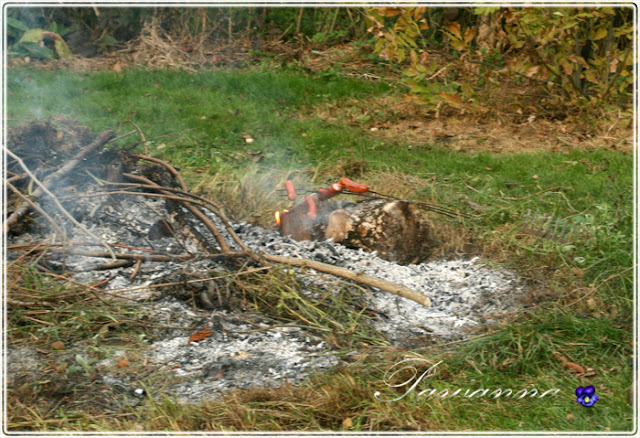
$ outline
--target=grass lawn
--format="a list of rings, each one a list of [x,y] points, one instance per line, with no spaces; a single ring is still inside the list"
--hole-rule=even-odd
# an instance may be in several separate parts
[[[73,118],[95,130],[116,129],[120,135],[138,128],[146,135],[148,151],[180,168],[190,186],[225,204],[236,218],[270,226],[272,213],[283,203],[275,192],[288,177],[313,187],[346,175],[383,193],[430,202],[475,214],[470,205],[481,205],[483,213],[479,219],[446,224],[451,230],[451,251],[458,250],[515,268],[533,284],[529,308],[516,315],[509,315],[488,333],[453,345],[426,346],[407,353],[377,346],[363,349],[353,363],[314,377],[299,387],[243,391],[232,394],[223,402],[210,402],[196,406],[182,406],[170,400],[151,400],[142,408],[125,408],[120,412],[48,411],[9,393],[9,428],[16,430],[311,430],[582,431],[631,431],[636,425],[629,393],[633,371],[633,155],[602,149],[500,154],[454,151],[441,144],[410,144],[382,139],[368,130],[339,119],[333,123],[309,115],[309,107],[399,93],[385,82],[309,74],[293,69],[257,68],[238,71],[212,71],[193,74],[176,71],[152,70],[83,73],[54,70],[24,69],[7,71],[7,116],[11,125],[38,117],[61,116]],[[439,389],[521,388],[562,389],[558,396],[539,399],[448,398],[418,397],[415,393],[393,403],[376,400],[373,392],[382,391],[382,398],[396,398],[403,392],[384,389],[384,371],[408,354],[442,363],[432,384]],[[558,242],[525,234],[522,227],[527,210],[555,215],[589,227],[586,235],[569,242]],[[591,409],[575,402],[574,388],[594,384],[600,399]],[[41,325],[21,323],[21,342],[38,335]],[[567,362],[594,369],[577,376]],[[132,136],[118,142],[122,146],[133,143]],[[34,403],[47,394],[30,394]]]

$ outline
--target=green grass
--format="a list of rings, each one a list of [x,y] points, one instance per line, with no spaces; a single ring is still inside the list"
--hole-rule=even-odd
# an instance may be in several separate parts
[[[284,204],[274,191],[289,177],[312,188],[347,174],[381,192],[436,203],[472,213],[467,200],[485,207],[483,217],[460,224],[440,219],[471,252],[514,268],[533,283],[531,307],[512,319],[507,318],[490,333],[452,346],[416,348],[413,354],[445,362],[434,384],[449,388],[561,388],[561,395],[551,399],[522,401],[408,398],[387,404],[374,400],[373,393],[383,389],[383,373],[406,353],[373,346],[348,367],[315,377],[299,388],[288,387],[235,393],[222,403],[208,403],[195,407],[181,406],[168,399],[116,415],[88,416],[85,420],[61,419],[60,414],[49,412],[50,423],[39,421],[25,410],[15,424],[32,421],[33,427],[76,430],[146,429],[161,430],[398,430],[541,430],[630,431],[635,425],[627,394],[631,384],[633,343],[633,158],[628,154],[603,150],[498,155],[458,152],[431,143],[408,145],[379,139],[367,131],[344,122],[332,123],[298,114],[315,105],[395,92],[383,83],[307,75],[298,71],[261,69],[242,71],[213,71],[194,74],[162,70],[83,73],[31,70],[8,71],[7,112],[11,123],[52,115],[70,116],[98,131],[117,128],[119,135],[134,128],[127,121],[134,121],[148,138],[189,130],[149,142],[150,153],[173,162],[188,178],[188,183],[227,205],[236,217],[269,224],[273,210]],[[568,242],[557,242],[524,234],[521,229],[527,209],[590,225],[592,232]],[[341,325],[356,324],[351,318],[295,299],[295,290],[288,291],[294,309],[318,320],[334,316]],[[572,395],[575,386],[595,384],[601,400],[590,410],[578,405]],[[595,375],[582,378],[570,373],[557,358],[558,353],[594,370]],[[19,332],[27,339],[30,330],[44,330],[33,324]],[[123,147],[138,140],[134,135],[118,142]],[[280,299],[277,294],[263,297],[272,305]],[[242,134],[252,135],[256,141],[247,145]],[[261,151],[259,161],[248,153]]]

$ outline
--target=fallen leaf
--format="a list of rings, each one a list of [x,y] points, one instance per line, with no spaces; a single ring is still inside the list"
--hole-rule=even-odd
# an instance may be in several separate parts
[[[378,12],[382,15],[387,17],[391,17],[399,15],[401,12],[399,8],[387,7],[383,7],[378,9]]]
[[[584,271],[578,268],[572,268],[570,272],[574,275],[580,277],[584,275]]]
[[[352,418],[348,417],[349,418],[345,418],[342,422],[342,426],[345,428],[350,428],[353,426],[353,422]]]
[[[197,342],[198,342],[212,336],[212,332],[209,329],[205,328],[201,331],[199,331],[192,334],[189,339],[188,343]]]
[[[445,92],[441,92],[440,95],[441,96],[447,100],[447,102],[456,108],[459,108],[462,104],[462,100],[459,94],[457,93],[453,95],[450,94]]]
[[[587,301],[587,305],[590,310],[595,310],[597,306],[596,300],[593,298],[589,298]]]
[[[56,341],[51,344],[51,349],[56,350],[65,350],[66,348],[65,344],[63,342],[59,341]]]
[[[525,76],[530,78],[534,76],[539,72],[540,68],[540,66],[539,65],[535,65],[531,67],[526,71]]]
[[[468,43],[474,38],[475,34],[475,29],[474,29],[470,27],[465,31],[464,38],[465,43]]]
[[[571,420],[574,419],[574,415],[572,413],[568,413],[566,417],[567,420]]]
[[[130,364],[128,359],[125,355],[118,363],[117,361],[117,366],[120,368],[125,368],[129,366]]]
[[[572,373],[581,374],[585,373],[585,369],[581,366],[575,363],[571,362],[564,362],[562,365]]]
[[[450,22],[445,25],[445,26],[448,31],[455,36],[460,40],[462,40],[461,31],[461,27],[459,23],[457,22]]]

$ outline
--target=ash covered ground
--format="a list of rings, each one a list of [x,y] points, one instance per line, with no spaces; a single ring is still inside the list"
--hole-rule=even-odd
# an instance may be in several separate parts
[[[219,294],[218,285],[205,283],[185,294],[189,296],[201,294],[209,287],[209,303],[205,298],[197,308],[177,294],[147,287],[159,283],[204,278],[212,272],[229,272],[214,259],[197,259],[186,262],[143,262],[136,278],[130,279],[133,266],[107,271],[86,271],[86,269],[106,263],[109,259],[72,255],[60,256],[49,261],[50,266],[60,265],[75,272],[73,279],[89,285],[113,276],[105,290],[139,301],[139,306],[148,311],[151,321],[170,328],[154,330],[154,340],[145,354],[149,361],[160,366],[173,379],[166,392],[182,401],[189,402],[216,398],[225,392],[235,389],[280,385],[284,383],[299,384],[311,373],[330,369],[340,363],[341,352],[330,348],[321,337],[306,329],[281,323],[248,307],[238,308],[211,305],[212,296]],[[370,324],[397,348],[415,348],[436,342],[462,339],[488,323],[495,321],[492,317],[518,309],[526,286],[515,273],[489,265],[481,259],[437,260],[417,265],[401,265],[380,259],[374,254],[348,248],[330,241],[297,242],[274,231],[244,223],[231,225],[240,238],[252,251],[292,257],[303,257],[371,275],[405,286],[428,296],[432,304],[427,308],[415,302],[377,289],[369,288],[364,296]],[[98,236],[106,242],[127,244],[136,247],[150,247],[161,253],[200,252],[199,246],[186,237],[158,236],[151,240],[148,234],[157,222],[158,215],[171,216],[162,199],[131,195],[112,197],[76,197],[65,206]],[[294,268],[298,277],[311,289],[338,290],[345,282],[332,276]],[[36,231],[11,237],[9,245],[41,242],[49,237],[46,223],[42,222]],[[125,382],[108,375],[118,355],[97,364],[104,372],[104,383],[134,388],[134,382]],[[198,342],[188,342],[190,334],[204,327],[211,331],[211,336]],[[9,369],[20,368],[20,356],[33,357],[14,351],[8,355]],[[75,242],[87,241],[87,235],[69,225],[69,239]],[[218,218],[207,213],[229,243],[235,245]],[[201,222],[190,219],[192,228],[203,236],[211,236]],[[58,194],[63,200],[74,194],[64,187]],[[95,245],[74,248],[96,250]],[[85,194],[101,189],[88,187]]]

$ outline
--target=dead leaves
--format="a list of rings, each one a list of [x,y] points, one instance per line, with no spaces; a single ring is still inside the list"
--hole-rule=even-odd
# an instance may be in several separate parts
[[[459,93],[451,94],[444,92],[440,92],[439,95],[445,99],[447,103],[454,107],[454,108],[458,108],[462,107],[463,104],[462,99]]]
[[[570,374],[575,374],[579,377],[591,377],[596,376],[596,371],[592,368],[583,366],[579,364],[573,359],[571,357],[571,361],[561,354],[555,353],[552,357],[562,363],[563,368],[567,370]]]
[[[201,331],[199,331],[192,334],[189,339],[188,343],[197,342],[201,341],[211,336],[212,336],[212,332],[207,328],[205,328]]]

